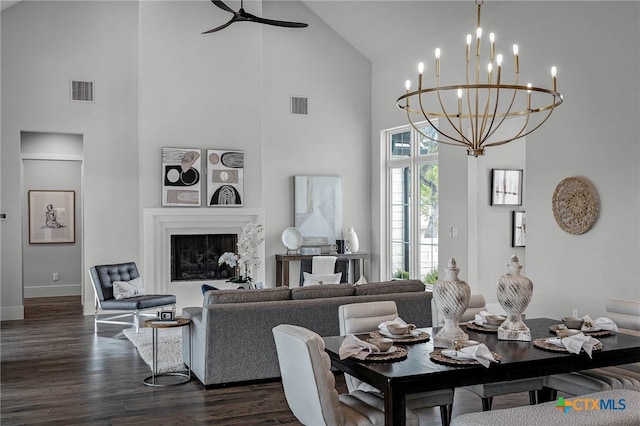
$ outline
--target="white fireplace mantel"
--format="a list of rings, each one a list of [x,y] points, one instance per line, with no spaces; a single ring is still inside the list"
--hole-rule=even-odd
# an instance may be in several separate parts
[[[194,285],[186,286],[182,283],[172,283],[170,267],[171,246],[171,235],[232,233],[239,234],[244,225],[251,222],[259,223],[264,225],[264,210],[256,208],[146,208],[143,211],[143,269],[145,287],[149,293],[162,294],[175,294],[178,298],[178,304],[182,305],[180,294],[185,289],[194,290]],[[253,272],[255,281],[264,281],[264,273],[265,259],[263,242],[259,248],[261,267]],[[188,295],[187,299],[193,299],[193,295]]]

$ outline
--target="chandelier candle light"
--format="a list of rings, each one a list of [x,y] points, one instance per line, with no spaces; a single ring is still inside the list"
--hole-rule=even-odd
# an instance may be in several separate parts
[[[503,82],[503,55],[496,52],[495,33],[489,33],[489,58],[486,64],[486,74],[481,73],[482,64],[481,49],[483,32],[480,23],[482,0],[477,0],[477,24],[474,53],[475,58],[472,62],[472,35],[468,34],[466,40],[466,84],[440,85],[441,53],[440,47],[435,49],[435,87],[423,88],[423,74],[425,67],[421,62],[418,67],[418,89],[411,92],[411,80],[406,80],[406,93],[397,99],[397,106],[406,111],[408,119],[413,128],[426,138],[432,141],[466,148],[468,155],[477,157],[484,154],[485,148],[504,144],[523,137],[538,129],[549,117],[555,108],[563,102],[563,98],[556,88],[556,66],[551,68],[551,88],[536,87],[531,84],[523,85],[519,82],[520,73],[518,44],[513,44],[513,84]],[[497,140],[489,141],[506,118],[525,117],[524,124],[516,132]],[[435,138],[423,133],[415,123],[415,116],[419,117],[417,121],[425,119],[437,133]],[[437,126],[434,121],[443,117],[445,125]],[[428,110],[427,107],[437,106],[438,110]],[[472,73],[475,78],[472,83]]]

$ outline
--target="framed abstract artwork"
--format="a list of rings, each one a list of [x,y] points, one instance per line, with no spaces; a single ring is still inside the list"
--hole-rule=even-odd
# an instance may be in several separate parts
[[[201,153],[200,149],[169,148],[162,148],[162,206],[201,206]]]
[[[244,152],[235,150],[207,150],[207,206],[224,207],[243,206],[244,202],[243,179],[244,181]]]
[[[29,233],[29,244],[52,244],[75,243],[75,191],[69,190],[29,190],[28,195]]]
[[[335,244],[337,239],[342,239],[342,178],[335,176],[294,176],[294,214],[295,226],[303,236],[303,246],[322,246]]]
[[[523,171],[516,169],[511,170],[507,169],[492,169],[491,201],[491,205],[522,205]]]
[[[526,220],[525,211],[513,211],[512,226],[512,247],[525,247],[526,243]]]

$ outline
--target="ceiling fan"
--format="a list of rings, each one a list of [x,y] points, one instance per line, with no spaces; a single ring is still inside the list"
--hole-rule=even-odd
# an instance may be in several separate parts
[[[241,0],[241,6],[238,12],[235,11],[228,6],[224,2],[217,0],[211,0],[213,4],[220,8],[233,14],[233,17],[227,23],[202,33],[205,34],[216,32],[225,28],[235,22],[243,22],[241,21],[254,22],[276,26],[292,28],[303,28],[308,26],[308,24],[296,22],[275,20],[263,18],[254,15],[246,12],[243,7],[243,0]]]

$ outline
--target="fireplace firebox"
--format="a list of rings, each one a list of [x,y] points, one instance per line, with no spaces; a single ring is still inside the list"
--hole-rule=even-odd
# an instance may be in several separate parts
[[[197,235],[171,235],[171,281],[225,280],[234,276],[236,269],[224,264],[219,266],[218,261],[221,255],[226,252],[236,252],[237,246],[237,234],[201,234]]]

